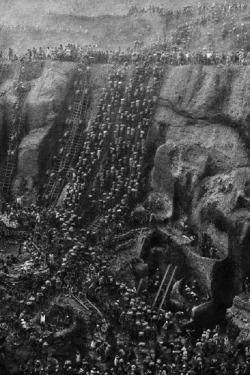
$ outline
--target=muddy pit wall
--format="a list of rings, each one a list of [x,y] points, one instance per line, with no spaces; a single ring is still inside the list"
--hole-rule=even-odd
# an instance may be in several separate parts
[[[222,258],[228,255],[228,234],[229,228],[237,226],[238,220],[244,221],[249,217],[250,177],[249,142],[250,116],[249,96],[250,92],[250,67],[191,66],[170,67],[166,68],[154,121],[154,126],[159,135],[158,141],[151,178],[152,194],[159,193],[168,204],[169,211],[174,219],[187,218],[191,226],[194,226],[197,232],[207,232],[212,238],[213,242],[217,247]]]
[[[69,62],[46,62],[44,69],[40,77],[33,81],[33,85],[32,89],[29,93],[25,105],[25,109],[27,114],[28,134],[23,139],[20,146],[17,175],[13,185],[13,192],[15,196],[25,194],[27,201],[34,200],[37,192],[44,180],[44,174],[47,168],[49,168],[51,157],[57,153],[58,149],[58,141],[61,137],[65,128],[65,120],[68,113],[68,106],[73,97],[73,84],[77,74],[77,68],[76,64]]]
[[[159,268],[162,278],[169,263],[177,267],[176,280],[182,279],[184,277],[196,277],[202,289],[206,292],[211,293],[211,287],[212,275],[214,264],[218,261],[202,257],[196,254],[191,246],[184,243],[182,238],[176,235],[171,235],[167,230],[159,229],[148,234],[141,248],[139,256],[149,267],[149,274],[155,272],[156,268]]]
[[[77,68],[76,64],[69,62],[55,62],[48,61],[44,62],[35,62],[31,63],[26,66],[24,84],[29,85],[30,89],[26,94],[22,110],[24,117],[24,136],[19,147],[17,171],[12,186],[12,192],[13,196],[23,196],[27,203],[34,201],[38,188],[43,182],[44,171],[48,167],[51,156],[55,154],[58,147],[58,140],[64,131],[68,105],[73,95],[73,85],[77,72]],[[0,119],[0,141],[7,145],[7,136],[10,132],[13,115],[13,107],[17,101],[17,96],[13,90],[14,84],[18,81],[19,69],[19,64],[12,64],[10,74],[0,86],[0,93],[2,90],[5,94],[0,100],[0,105],[3,109],[3,125],[4,131],[1,135],[1,116]],[[3,151],[6,155],[7,148]],[[1,160],[4,161],[4,154]]]
[[[246,274],[250,269],[250,260],[246,244],[249,240],[250,184],[250,165],[249,154],[250,108],[249,104],[250,84],[250,67],[189,66],[171,67],[166,68],[154,121],[154,128],[157,135],[155,144],[156,152],[154,158],[154,164],[151,175],[151,197],[156,196],[162,200],[162,209],[158,214],[159,219],[171,217],[173,221],[185,219],[199,236],[204,232],[210,235],[213,243],[217,247],[221,260],[215,261],[197,256],[181,245],[181,253],[185,255],[185,263],[187,270],[191,268],[201,283],[210,290],[214,304],[224,309],[232,304],[233,297],[242,291],[242,282]]]
[[[4,159],[6,155],[8,143],[5,141],[10,133],[10,129],[11,123],[13,119],[13,108],[17,100],[13,88],[14,82],[18,80],[19,65],[18,63],[10,64],[12,63],[7,63],[2,65],[1,69],[0,78],[0,167],[2,170]]]

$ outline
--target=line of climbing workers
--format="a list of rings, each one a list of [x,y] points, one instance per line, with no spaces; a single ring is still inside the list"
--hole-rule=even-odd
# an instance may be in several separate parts
[[[11,185],[17,168],[19,145],[25,133],[25,114],[23,106],[28,93],[30,89],[30,85],[25,85],[26,76],[27,72],[27,67],[24,62],[20,64],[19,71],[19,75],[16,83],[14,89],[16,99],[13,105],[12,112],[12,117],[11,126],[8,130],[8,148],[6,158],[4,161],[4,166],[1,175],[0,183],[1,191],[5,194],[10,194]]]
[[[53,156],[53,163],[50,169],[46,173],[48,177],[48,181],[43,188],[43,200],[47,205],[58,199],[63,188],[71,174],[71,168],[74,164],[82,146],[84,136],[84,132],[86,129],[86,119],[87,111],[90,99],[90,90],[89,86],[90,82],[90,67],[79,66],[78,71],[78,77],[74,84],[75,93],[72,104],[68,108],[69,113],[65,122],[66,126],[65,132],[58,142],[60,148],[57,154]]]

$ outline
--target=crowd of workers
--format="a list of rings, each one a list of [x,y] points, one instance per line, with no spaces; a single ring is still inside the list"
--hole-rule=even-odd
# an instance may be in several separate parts
[[[19,367],[19,375],[79,375],[126,375],[173,375],[246,374],[250,373],[250,351],[248,345],[237,341],[232,328],[225,332],[217,326],[214,330],[206,329],[197,339],[190,330],[182,331],[182,325],[190,319],[192,308],[205,300],[195,282],[187,282],[184,286],[183,293],[186,303],[182,311],[170,311],[166,304],[161,311],[156,307],[152,308],[152,298],[156,293],[161,282],[160,270],[155,270],[153,277],[146,281],[147,287],[139,294],[133,281],[123,281],[111,270],[115,251],[115,235],[120,234],[127,240],[126,233],[130,228],[131,212],[145,192],[147,176],[143,167],[147,141],[158,95],[165,64],[180,65],[189,63],[206,64],[232,63],[247,64],[250,57],[243,51],[218,56],[213,52],[185,53],[174,49],[170,52],[144,53],[140,51],[127,54],[120,52],[104,52],[91,45],[84,49],[71,44],[65,47],[30,50],[22,60],[53,59],[76,61],[87,64],[108,62],[113,63],[108,79],[108,86],[103,88],[96,115],[86,133],[81,152],[75,166],[68,171],[68,184],[62,207],[46,207],[35,205],[25,208],[19,198],[13,206],[5,204],[1,211],[9,221],[26,230],[27,238],[12,255],[1,254],[1,282],[0,295],[2,303],[9,307],[10,314],[2,315],[0,321],[0,352],[4,360],[4,340],[14,347],[24,342],[30,350],[29,359]],[[84,311],[90,336],[77,336],[78,320],[72,312],[51,316],[51,301],[58,301],[58,297],[76,302]],[[72,329],[79,339],[76,351],[65,360],[53,358],[53,335]],[[216,250],[207,239],[203,241],[203,256],[217,257]],[[79,71],[79,79],[74,86],[79,95],[84,89],[83,76],[86,72],[85,68]],[[71,151],[66,148],[58,150],[67,157],[72,157]],[[10,49],[9,60],[16,60],[15,52]],[[86,226],[86,215],[94,222],[90,226]],[[198,6],[199,14],[206,11],[206,7]],[[84,218],[80,213],[82,206],[86,210]],[[237,8],[227,5],[227,12]],[[70,137],[71,123],[65,138]],[[4,246],[4,230],[0,234]],[[133,62],[132,75],[128,65]],[[15,140],[15,134],[12,134],[11,145]],[[20,107],[14,112],[19,115]],[[240,9],[246,6],[241,4]]]
[[[135,67],[134,73],[127,86],[125,85],[126,71],[126,66],[121,69],[114,69],[109,76],[108,88],[103,88],[103,93],[97,108],[97,115],[89,131],[80,156],[73,174],[72,183],[68,188],[65,200],[66,207],[74,210],[81,203],[81,199],[88,191],[88,202],[91,210],[100,215],[104,215],[107,222],[116,222],[117,214],[120,218],[130,214],[131,207],[138,201],[141,183],[143,159],[147,134],[157,98],[157,92],[162,71],[162,67],[159,63],[152,68],[146,58],[143,65]],[[96,166],[99,162],[103,166],[96,176]],[[92,189],[89,191],[89,183],[90,179],[94,179]],[[152,85],[148,85],[150,77],[152,77]]]
[[[249,354],[247,345],[236,345],[234,338],[220,331],[218,327],[214,331],[207,330],[203,332],[200,338],[194,340],[190,332],[182,333],[180,325],[189,318],[192,307],[200,303],[202,299],[195,283],[187,283],[184,287],[184,295],[188,302],[184,311],[170,312],[164,306],[163,310],[152,309],[150,299],[157,291],[161,280],[159,270],[149,281],[148,289],[138,295],[134,284],[122,281],[109,270],[112,259],[107,247],[107,235],[92,233],[84,227],[81,217],[76,215],[72,209],[66,209],[70,201],[66,197],[66,208],[44,208],[36,206],[22,207],[22,202],[16,202],[15,208],[8,205],[4,208],[10,220],[25,226],[29,235],[19,248],[15,256],[8,257],[4,261],[1,274],[1,302],[10,306],[11,313],[2,316],[0,324],[1,334],[9,339],[14,346],[25,343],[29,349],[29,360],[20,366],[19,371],[20,375],[40,374],[138,374],[203,374],[230,373],[247,374],[249,367]],[[82,344],[80,338],[74,353],[70,353],[67,360],[53,357],[51,335],[78,327],[75,314],[60,314],[56,317],[50,315],[51,301],[58,296],[74,299],[80,302],[80,306],[88,301],[93,308],[88,317],[89,321],[90,339],[84,336]]]
[[[197,22],[204,26],[208,21],[217,22],[223,22],[222,34],[222,38],[229,34],[238,38],[238,42],[242,37],[246,41],[248,34],[248,27],[245,22],[249,13],[248,2],[226,1],[224,3],[218,2],[207,4],[198,3],[197,6],[187,6],[180,9],[166,9],[163,7],[157,7],[151,6],[147,8],[141,8],[134,6],[130,9],[129,14],[135,14],[149,12],[158,13],[166,19],[167,24],[180,19],[183,21],[180,30],[175,31],[170,39],[168,37],[163,43],[156,43],[158,48],[161,44],[163,51],[170,55],[175,55],[167,62],[170,64],[180,64],[178,57],[174,54],[179,54],[188,55],[182,58],[181,64],[194,63],[233,63],[242,62],[242,52],[245,53],[244,58],[244,63],[249,65],[249,58],[244,51],[232,51],[232,53],[223,55],[211,56],[218,52],[213,52],[212,47],[208,49],[210,50],[197,52],[203,56],[197,60],[196,52],[188,52],[187,40],[194,38],[198,31],[194,25],[188,23],[190,18],[197,19]],[[27,52],[19,56],[10,47],[7,57],[0,51],[0,59],[14,61],[19,59],[34,60],[43,60],[47,59],[73,61],[79,61],[84,57],[96,62],[104,62],[111,61],[117,53],[110,51],[101,51],[95,44],[82,46],[69,43],[68,45],[42,47],[28,49]],[[144,47],[144,41],[135,41],[133,45],[129,47],[126,53],[118,53],[119,58],[131,61],[131,53],[136,52],[140,52]],[[152,48],[152,46],[145,46],[145,48]],[[177,46],[177,50],[172,48]],[[186,30],[190,27],[192,29]],[[244,14],[245,20],[243,18]]]
[[[183,295],[186,300],[185,309],[171,312],[165,307],[161,310],[152,307],[152,298],[157,291],[161,280],[160,270],[156,269],[153,275],[148,281],[148,285],[139,296],[133,283],[121,280],[110,271],[110,255],[105,249],[105,240],[97,245],[94,238],[85,230],[81,231],[82,225],[74,215],[67,219],[71,222],[72,230],[67,233],[69,237],[65,237],[61,230],[65,221],[63,209],[44,209],[33,205],[29,208],[19,207],[5,207],[12,221],[19,221],[23,214],[30,233],[29,237],[18,250],[17,259],[7,259],[7,264],[2,271],[10,277],[4,279],[1,300],[10,304],[12,313],[1,317],[0,326],[1,332],[7,336],[11,332],[13,345],[19,342],[25,343],[30,350],[28,361],[20,365],[19,375],[37,374],[41,375],[96,374],[120,375],[125,374],[212,374],[248,374],[250,362],[250,358],[248,345],[235,341],[236,336],[232,329],[225,332],[218,327],[204,330],[198,338],[193,336],[193,332],[189,330],[183,331],[180,326],[190,318],[190,312],[193,307],[206,300],[202,295],[195,280],[187,281],[183,287]],[[71,352],[62,359],[52,355],[53,334],[77,327],[76,316],[71,312],[51,314],[50,308],[52,300],[58,296],[74,299],[84,304],[88,300],[94,308],[87,317],[91,337],[83,337]],[[18,278],[14,276],[17,272],[21,258],[27,259],[28,254],[28,259]]]
[[[23,105],[28,92],[23,85],[26,79],[26,71],[23,65],[21,64],[18,78],[14,89],[16,94],[17,100],[13,108],[13,119],[9,130],[8,139],[8,148],[6,158],[4,161],[5,166],[1,174],[0,184],[1,188],[4,192],[8,194],[11,182],[16,171],[17,160],[18,158],[19,145],[25,132],[24,126],[24,122]]]
[[[164,305],[162,310],[152,307],[152,298],[158,290],[161,279],[158,269],[148,283],[148,287],[139,296],[133,283],[122,281],[109,269],[112,262],[112,252],[107,251],[109,238],[118,230],[112,226],[112,220],[122,224],[121,233],[126,229],[126,222],[121,222],[127,203],[130,208],[138,202],[138,196],[125,188],[120,182],[119,172],[123,176],[122,180],[130,182],[140,181],[141,164],[145,143],[145,135],[150,123],[162,67],[160,63],[153,68],[146,59],[144,64],[135,67],[133,77],[128,80],[126,68],[114,68],[109,77],[109,87],[103,90],[96,119],[89,131],[76,167],[71,177],[72,181],[65,199],[65,206],[61,208],[23,207],[21,200],[16,201],[15,206],[5,205],[3,209],[9,220],[25,227],[29,235],[14,256],[4,258],[1,275],[2,279],[1,300],[11,308],[11,313],[1,317],[1,334],[11,339],[14,346],[25,342],[30,351],[29,359],[18,368],[21,375],[41,374],[111,374],[215,374],[219,372],[223,374],[247,374],[249,370],[249,353],[247,344],[237,343],[231,330],[225,333],[218,326],[213,330],[205,330],[198,339],[193,337],[191,331],[181,331],[181,325],[189,319],[191,308],[204,301],[196,283],[186,283],[183,294],[187,301],[185,309],[171,313]],[[51,301],[60,296],[77,301],[87,314],[90,337],[80,340],[66,360],[53,357],[53,338],[60,332],[65,332],[78,327],[77,318],[72,312],[51,316]],[[110,228],[109,234],[98,229],[96,233],[85,227],[83,218],[75,213],[80,201],[79,190],[86,196],[88,183],[92,188],[87,197],[93,211],[105,215],[106,227]],[[91,175],[95,176],[93,169],[86,178],[83,174],[100,159],[103,154],[109,162],[103,164],[107,175],[100,173],[91,181]],[[98,148],[107,133],[109,137],[99,156]],[[123,142],[124,138],[128,158],[123,159]],[[110,192],[115,194],[115,199],[106,199]],[[134,126],[133,119],[145,126]],[[116,205],[124,199],[126,204]],[[132,148],[138,141],[138,148]],[[98,204],[97,197],[101,198]]]
[[[171,35],[171,37],[148,46],[145,45],[144,41],[136,40],[125,52],[120,50],[116,51],[102,51],[97,45],[93,44],[81,46],[69,43],[66,47],[62,45],[51,47],[33,47],[19,57],[10,47],[7,56],[0,52],[0,60],[3,61],[7,60],[12,61],[18,60],[25,61],[45,60],[47,59],[79,62],[85,60],[90,64],[93,63],[131,62],[141,60],[145,52],[154,58],[154,50],[161,51],[161,58],[164,64],[175,65],[198,64],[210,65],[211,64],[232,64],[249,65],[250,61],[250,56],[248,50],[234,48],[229,52],[222,52],[214,51],[212,46],[199,50],[194,51],[189,49],[189,41],[195,38],[197,31],[195,25],[183,22]],[[248,32],[248,27],[244,20],[237,19],[237,14],[244,15],[248,14],[248,4],[244,2],[228,1],[224,3],[200,4],[196,7],[187,6],[182,9],[170,10],[158,7],[140,8],[135,6],[131,8],[130,13],[151,12],[157,12],[167,18],[168,23],[170,18],[174,20],[185,17],[197,17],[198,22],[205,24],[209,21],[218,22],[223,20],[223,27],[221,36],[223,40],[229,34],[239,42],[242,40],[247,44]],[[207,35],[209,44],[211,35],[208,31]]]
[[[198,16],[198,22],[205,25],[209,21],[218,22],[223,20],[223,25],[220,37],[224,40],[228,35],[237,41],[236,47],[229,52],[221,52],[215,51],[212,45],[211,33],[207,32],[207,39],[209,47],[195,51],[189,48],[189,42],[197,37],[197,27],[193,24],[186,22],[177,27],[171,36],[147,46],[143,40],[135,40],[133,44],[124,51],[119,48],[118,51],[102,51],[96,44],[84,45],[85,46],[70,44],[51,47],[33,47],[19,57],[10,47],[7,56],[0,52],[0,60],[3,61],[7,60],[12,61],[19,60],[24,61],[47,60],[53,60],[72,61],[79,62],[84,60],[90,63],[108,63],[117,62],[121,63],[126,62],[140,61],[146,53],[154,59],[155,57],[154,51],[160,51],[162,62],[169,65],[204,64],[204,65],[217,64],[230,64],[249,65],[250,61],[250,56],[248,50],[244,50],[243,45],[247,45],[248,36],[248,27],[244,20],[237,19],[237,13],[241,14],[247,14],[248,8],[248,4],[244,2],[227,2],[225,3],[216,3],[209,5],[199,3],[197,8],[193,7],[185,7],[181,10],[164,10],[158,7],[151,7],[147,10],[143,8],[140,10],[136,7],[131,8],[131,12],[151,11],[160,13],[167,17],[167,22],[169,22],[169,17],[174,20],[185,16]]]
[[[90,73],[90,69],[88,65],[87,67],[83,64],[78,64],[78,76],[74,83],[75,94],[71,104],[68,106],[69,113],[65,121],[65,129],[63,136],[58,140],[59,148],[60,146],[58,153],[53,155],[53,159],[50,168],[46,172],[46,174],[49,178],[47,182],[43,187],[43,201],[48,204],[53,200],[57,200],[68,178],[71,180],[71,166],[74,165],[75,160],[83,146],[82,144],[84,135],[87,109],[90,101],[89,91]]]
[[[194,18],[195,16],[208,14],[216,17],[221,16],[231,15],[235,13],[243,13],[245,14],[248,10],[248,2],[234,1],[229,0],[222,3],[218,2],[210,3],[204,3],[202,4],[198,2],[195,6],[184,6],[183,8],[171,9],[167,9],[163,7],[158,6],[140,7],[136,6],[132,6],[129,11],[129,14],[135,14],[151,12],[154,13],[158,13],[169,18],[177,19],[181,17],[185,17],[186,16]]]
[[[151,46],[152,52],[149,47],[144,50],[138,48],[139,43],[135,42],[133,47],[128,49],[128,52],[110,51],[104,51],[89,45],[87,49],[73,45],[57,48],[52,48],[48,47],[45,51],[41,47],[38,49],[29,50],[27,54],[20,58],[20,61],[30,61],[51,59],[56,60],[82,62],[83,61],[89,64],[98,63],[117,63],[121,64],[125,62],[129,64],[143,61],[146,54],[151,61],[159,60],[165,65],[171,65],[175,66],[192,64],[207,65],[250,65],[250,52],[246,51],[243,49],[227,52],[220,52],[207,48],[196,51],[191,51],[175,44],[174,41],[177,38],[174,34],[173,39],[173,46],[169,45],[169,43],[161,42]],[[12,61],[19,58],[14,53],[12,49],[10,49],[8,60]]]

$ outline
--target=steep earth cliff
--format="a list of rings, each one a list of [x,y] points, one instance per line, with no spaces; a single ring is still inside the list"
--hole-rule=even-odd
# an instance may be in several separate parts
[[[249,98],[250,88],[249,79],[250,69],[246,67],[226,67],[184,66],[167,68],[160,95],[159,102],[155,117],[155,132],[158,132],[158,146],[154,162],[151,183],[154,195],[156,190],[163,201],[161,206],[165,208],[167,200],[169,211],[163,210],[160,217],[171,217],[175,219],[186,218],[198,234],[204,232],[210,235],[214,244],[218,247],[222,260],[216,262],[211,275],[211,287],[213,298],[225,307],[231,305],[233,296],[242,290],[242,281],[250,268],[248,252],[249,234],[249,196],[250,175],[249,152],[249,121],[250,115]],[[215,311],[213,305],[211,311]]]
[[[166,72],[155,117],[157,130],[162,132],[155,159],[155,165],[152,176],[152,188],[164,193],[176,215],[188,215],[200,231],[204,229],[214,237],[215,243],[221,250],[222,254],[227,255],[228,243],[226,232],[228,224],[235,225],[239,218],[247,219],[249,205],[248,201],[250,176],[249,151],[249,123],[250,113],[249,100],[250,86],[249,81],[250,69],[246,67],[219,67],[185,66],[181,67],[168,68]]]
[[[76,64],[68,62],[47,62],[41,67],[40,71],[33,72],[30,76],[30,81],[31,89],[26,98],[23,108],[25,120],[26,135],[22,140],[19,149],[17,172],[12,189],[13,194],[17,196],[25,195],[29,201],[33,201],[33,196],[37,191],[39,176],[46,165],[49,159],[54,153],[57,148],[58,141],[64,129],[64,122],[67,111],[68,104],[70,100],[74,79],[76,72]]]
[[[60,147],[59,140],[65,132],[66,126],[66,119],[69,114],[69,108],[74,99],[74,85],[77,78],[78,70],[77,64],[71,62],[43,61],[36,61],[25,66],[25,77],[23,82],[28,88],[22,108],[22,114],[24,121],[24,135],[18,147],[18,162],[14,180],[12,183],[11,192],[14,197],[18,197],[22,196],[27,203],[31,203],[35,201],[39,189],[41,190],[44,184],[46,171],[51,167],[51,161],[58,153]],[[0,143],[2,146],[0,149],[0,167],[3,172],[6,161],[6,157],[8,149],[8,139],[11,135],[12,124],[13,120],[13,108],[18,102],[18,97],[15,90],[15,86],[20,80],[20,64],[8,64],[2,80],[0,74],[0,109]],[[87,123],[95,117],[97,108],[97,103],[108,78],[109,64],[91,66],[90,90],[91,102],[87,112],[86,119]]]

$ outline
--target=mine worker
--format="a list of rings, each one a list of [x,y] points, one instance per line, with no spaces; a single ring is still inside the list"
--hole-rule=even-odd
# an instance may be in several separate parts
[[[7,255],[6,263],[8,267],[10,267],[12,263],[9,255]]]
[[[12,61],[13,57],[13,49],[9,48],[9,52],[8,57],[9,57],[9,61]]]
[[[65,319],[64,320],[64,325],[67,327],[69,327],[70,323],[70,319],[69,315],[66,315]]]
[[[3,271],[5,274],[9,274],[9,270],[6,261],[3,265]]]
[[[37,51],[35,47],[33,47],[32,52],[32,59],[35,60],[37,56]]]
[[[75,359],[75,363],[77,368],[80,368],[81,364],[81,355],[79,350],[76,351]]]
[[[39,59],[43,59],[44,57],[44,52],[42,48],[43,47],[39,47],[38,53],[38,57]]]
[[[36,360],[35,363],[34,368],[35,366],[34,373],[37,375],[39,375],[41,370],[41,364],[40,360]]]
[[[244,289],[247,294],[249,294],[249,280],[248,275],[245,279],[244,284]]]
[[[46,328],[46,317],[44,312],[42,310],[40,317],[40,323],[41,331],[44,332]]]
[[[47,359],[48,355],[48,348],[49,346],[47,342],[45,342],[47,341],[43,342],[42,347],[42,356],[44,359],[45,360]]]
[[[17,209],[22,209],[22,197],[17,197],[16,200]]]
[[[58,292],[61,291],[62,283],[61,279],[58,277],[56,279],[56,289]]]
[[[40,291],[39,290],[36,294],[36,302],[39,304],[41,304],[43,297],[43,293]]]
[[[154,229],[158,228],[157,227],[157,221],[154,213],[151,213],[150,215],[149,222],[150,226]]]
[[[6,231],[3,225],[0,227],[0,237],[2,246],[5,246],[6,235]]]
[[[32,52],[29,48],[27,53],[28,55],[28,60],[31,61],[32,57]]]
[[[19,257],[22,253],[23,244],[21,242],[18,248],[18,255]]]

